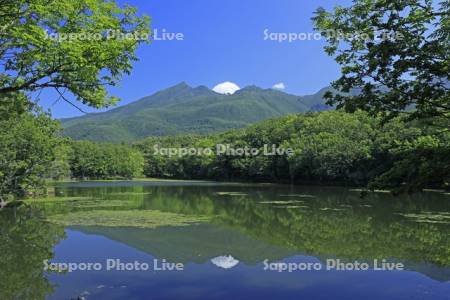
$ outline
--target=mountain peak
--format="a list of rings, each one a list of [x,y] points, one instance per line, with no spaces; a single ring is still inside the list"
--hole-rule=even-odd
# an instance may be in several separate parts
[[[184,81],[181,82],[175,85],[168,88],[166,89],[182,88],[193,88]]]
[[[181,93],[187,93],[193,89],[193,88],[186,83],[186,82],[183,81],[179,83],[178,84],[171,86],[156,93],[153,95],[160,95],[166,97],[171,97],[174,95],[178,95]]]
[[[247,86],[243,88],[238,91],[237,92],[237,93],[248,92],[262,91],[265,90],[255,85],[250,85],[248,86]]]
[[[195,134],[208,134],[245,126],[265,119],[283,116],[288,114],[315,110],[328,109],[323,104],[322,95],[305,96],[299,101],[297,96],[270,89],[264,89],[254,85],[245,87],[230,96],[219,94],[203,85],[192,87],[185,82],[180,83],[128,104],[105,112],[62,121],[65,134],[75,139],[84,139],[113,142],[131,141],[151,136],[169,135],[190,133]]]
[[[208,92],[212,92],[212,90],[210,90],[207,86],[203,85],[201,85],[194,88],[194,89],[198,91]]]

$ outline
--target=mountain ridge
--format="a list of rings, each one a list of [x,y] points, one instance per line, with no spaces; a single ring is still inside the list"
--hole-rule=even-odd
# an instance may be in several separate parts
[[[79,117],[61,119],[65,135],[75,139],[80,139],[105,142],[128,142],[144,138],[148,136],[161,136],[181,134],[208,134],[246,126],[262,120],[294,113],[332,109],[324,104],[323,93],[330,88],[321,89],[318,93],[312,95],[298,96],[273,89],[265,89],[252,85],[243,88],[230,95],[219,94],[203,85],[192,87],[184,82],[175,85],[152,94],[125,105],[114,108],[105,112],[87,114]]]

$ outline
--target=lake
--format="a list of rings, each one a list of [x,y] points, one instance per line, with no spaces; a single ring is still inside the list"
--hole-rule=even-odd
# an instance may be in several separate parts
[[[362,198],[359,191],[346,188],[272,185],[268,184],[232,184],[205,182],[160,181],[138,182],[87,182],[58,184],[55,188],[55,195],[40,199],[28,200],[26,205],[0,211],[0,299],[274,299],[450,299],[450,195],[442,192],[432,192],[394,197],[387,193],[372,193]]]

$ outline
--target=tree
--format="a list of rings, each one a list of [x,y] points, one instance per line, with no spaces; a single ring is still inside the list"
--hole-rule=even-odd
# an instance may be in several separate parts
[[[450,2],[446,0],[436,3],[430,0],[399,0],[395,1],[379,0],[354,0],[352,6],[347,8],[337,6],[332,13],[319,7],[313,19],[316,30],[320,30],[326,37],[328,43],[325,50],[330,56],[334,56],[336,61],[341,67],[342,76],[331,84],[339,93],[327,93],[328,103],[351,112],[361,108],[374,114],[382,112],[386,117],[392,117],[408,109],[412,119],[439,116],[450,117],[449,71],[450,61]]]
[[[408,192],[416,192],[428,187],[441,188],[448,188],[448,182],[450,182],[450,134],[446,133],[441,136],[427,135],[423,134],[415,139],[410,141],[405,141],[390,149],[390,154],[392,162],[389,169],[372,180],[369,186],[371,188],[391,188],[395,193]]]
[[[0,120],[0,198],[6,194],[10,194],[22,196],[29,190],[37,189],[43,185],[43,179],[48,170],[57,158],[58,153],[57,149],[62,146],[65,140],[60,137],[60,127],[57,121],[52,120],[49,116],[35,109],[34,111],[21,113],[16,111],[17,106],[22,107],[22,103],[25,98],[21,97],[15,100],[7,99],[8,106],[1,106],[0,114],[2,117]]]
[[[77,1],[67,0],[0,0],[0,96],[18,92],[33,92],[46,88],[54,88],[59,94],[61,99],[68,101],[65,92],[70,91],[79,101],[97,108],[113,104],[118,99],[108,96],[105,86],[116,84],[123,73],[129,73],[132,67],[132,61],[137,59],[134,53],[139,44],[148,40],[149,28],[149,17],[137,17],[135,8],[129,7],[121,8],[112,0],[81,0]]]
[[[366,181],[364,169],[362,170],[365,164],[372,159],[371,155],[371,151],[376,120],[368,117],[366,113],[358,111],[356,114],[347,114],[342,112],[330,111],[329,112],[315,113],[303,117],[301,129],[295,134],[292,135],[285,145],[294,149],[296,153],[288,158],[292,174],[298,173],[297,177],[310,180],[351,182],[360,184]]]
[[[73,177],[83,179],[87,178],[102,179],[121,177],[122,178],[131,178],[141,176],[143,172],[144,164],[144,160],[143,156],[139,151],[125,145],[109,144],[98,144],[87,141],[73,141],[71,144],[72,149],[71,154],[69,159],[70,169]]]
[[[78,108],[67,97],[67,92],[73,94],[76,100],[94,107],[105,107],[115,103],[116,98],[108,95],[106,86],[116,84],[124,73],[128,74],[132,67],[132,62],[136,60],[135,51],[140,43],[148,41],[149,27],[149,17],[138,17],[136,9],[128,6],[121,8],[112,0],[82,0],[78,1],[66,0],[0,0],[0,171],[0,197],[6,194],[24,195],[28,189],[42,186],[44,176],[60,177],[64,175],[67,164],[63,156],[69,156],[64,141],[59,135],[59,126],[47,115],[39,111],[30,100],[30,95],[46,88],[54,88],[61,98]],[[138,167],[134,166],[120,172],[129,175]],[[143,161],[138,157],[132,162],[136,165]],[[103,165],[104,174],[108,173],[107,166]]]

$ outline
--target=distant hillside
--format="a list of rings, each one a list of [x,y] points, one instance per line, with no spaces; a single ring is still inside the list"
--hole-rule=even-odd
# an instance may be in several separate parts
[[[292,113],[323,110],[329,109],[322,98],[323,94],[327,89],[323,89],[314,95],[301,97],[270,89],[264,89],[254,86],[245,87],[232,95],[219,94],[203,86],[193,88],[185,83],[181,83],[129,104],[102,113],[90,114],[80,117],[65,119],[61,120],[64,127],[65,134],[75,139],[83,139],[95,141],[107,141],[112,142],[131,141],[151,136],[163,136],[187,133],[200,134],[205,134],[223,131],[233,128],[243,127],[261,120],[281,116]]]

